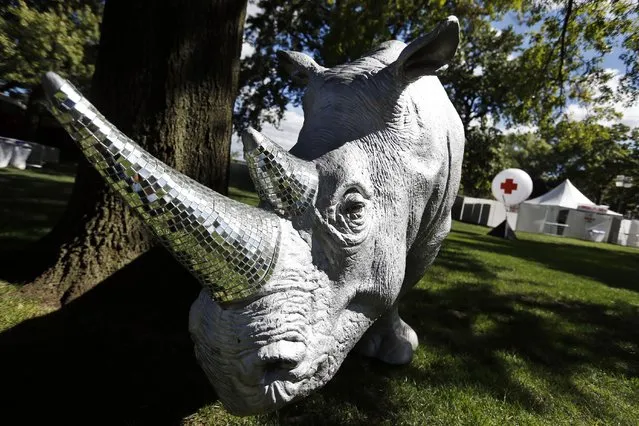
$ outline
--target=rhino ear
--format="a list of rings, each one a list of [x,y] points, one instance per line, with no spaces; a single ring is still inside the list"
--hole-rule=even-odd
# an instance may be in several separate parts
[[[308,83],[311,76],[320,74],[327,69],[319,65],[309,56],[303,53],[290,51],[278,51],[277,55],[281,65],[295,81],[304,84]]]
[[[439,23],[435,29],[429,33],[418,38],[405,47],[396,62],[397,67],[407,79],[411,82],[425,75],[434,75],[436,72],[445,70],[448,64],[453,58],[459,44],[460,38],[459,22],[455,16],[449,16],[447,19]]]

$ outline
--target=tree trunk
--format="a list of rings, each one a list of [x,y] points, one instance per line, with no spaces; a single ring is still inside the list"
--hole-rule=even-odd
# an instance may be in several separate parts
[[[198,0],[186,2],[175,0],[109,0],[105,7],[100,45],[90,98],[92,102],[113,124],[159,159],[204,184],[226,194],[232,122],[232,110],[237,92],[237,83],[246,1],[220,0]],[[96,172],[84,161],[78,169],[75,187],[66,213],[54,230],[38,244],[38,264],[29,268],[30,276],[22,276],[23,281],[32,281],[26,288],[54,303],[64,303],[78,296],[147,250],[152,243],[140,224],[104,185]]]

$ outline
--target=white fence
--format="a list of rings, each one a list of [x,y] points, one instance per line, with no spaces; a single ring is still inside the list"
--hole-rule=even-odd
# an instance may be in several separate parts
[[[14,167],[20,169],[25,169],[27,165],[39,167],[46,163],[59,163],[59,149],[35,143],[15,139],[0,137],[0,168],[9,167]]]
[[[464,222],[482,225],[490,227],[494,227],[498,225],[506,219],[506,211],[504,205],[498,201],[471,197],[458,196],[454,204],[452,211],[453,219],[459,220]],[[517,212],[512,212],[508,216],[509,224],[513,230],[517,221]]]
[[[626,220],[622,220],[620,225],[618,238],[619,244],[629,246],[635,247],[639,247],[639,220]]]

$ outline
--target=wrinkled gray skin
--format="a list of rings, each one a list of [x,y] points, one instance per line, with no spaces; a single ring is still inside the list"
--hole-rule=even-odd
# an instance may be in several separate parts
[[[360,353],[393,364],[409,363],[418,342],[416,334],[398,315],[397,299],[417,282],[434,259],[450,228],[450,210],[458,188],[464,140],[462,123],[435,74],[453,57],[459,41],[458,21],[452,16],[430,33],[407,45],[397,41],[386,42],[363,59],[330,69],[321,67],[305,54],[286,52],[280,58],[293,76],[308,83],[303,103],[305,121],[297,143],[289,152],[313,163],[320,179],[314,205],[298,216],[283,218],[280,254],[272,277],[255,297],[240,303],[219,305],[204,290],[191,308],[190,327],[197,358],[226,408],[234,414],[247,415],[276,409],[325,385],[334,375],[347,355],[356,345]]]

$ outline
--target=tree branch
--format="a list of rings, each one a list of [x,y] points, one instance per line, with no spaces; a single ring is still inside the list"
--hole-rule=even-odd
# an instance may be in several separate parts
[[[566,36],[567,32],[568,25],[572,12],[573,0],[568,0],[568,4],[566,8],[566,12],[564,18],[560,40],[560,55],[559,59],[558,80],[560,87],[560,98],[563,98],[564,93],[563,76],[563,66],[565,59]]]

